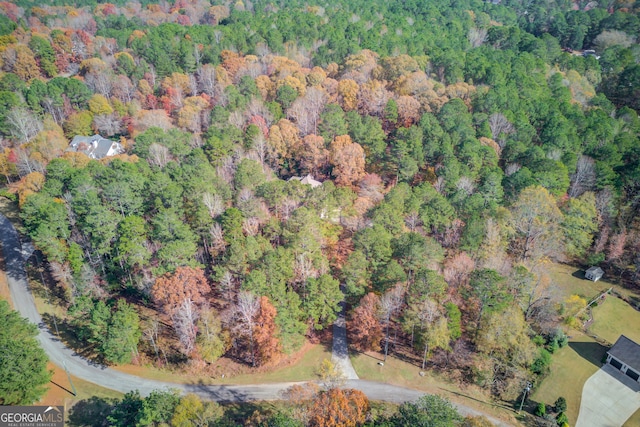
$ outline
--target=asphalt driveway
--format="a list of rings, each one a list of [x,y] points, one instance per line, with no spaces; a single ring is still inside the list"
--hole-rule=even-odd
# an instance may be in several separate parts
[[[585,383],[583,387],[581,405],[576,427],[621,427],[640,407],[640,385],[616,369],[607,364],[590,377]]]

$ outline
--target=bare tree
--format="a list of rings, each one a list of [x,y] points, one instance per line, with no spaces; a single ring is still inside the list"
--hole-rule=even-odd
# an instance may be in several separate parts
[[[212,224],[209,230],[209,234],[211,241],[209,248],[209,253],[213,256],[215,256],[222,252],[226,249],[226,242],[224,238],[224,234],[222,228],[220,224],[216,222],[217,223]]]
[[[471,178],[464,176],[462,176],[458,181],[456,185],[457,189],[464,192],[467,196],[471,196],[474,193],[475,189],[475,184]]]
[[[262,165],[264,172],[266,167],[266,162],[268,155],[268,144],[266,139],[262,133],[258,133],[253,140],[253,153],[255,153],[256,160]]]
[[[410,230],[412,232],[416,230],[416,228],[422,224],[422,221],[419,214],[417,212],[413,211],[412,212],[406,215],[405,218],[405,223]]]
[[[463,286],[467,284],[471,273],[475,268],[475,263],[472,258],[468,256],[464,251],[446,259],[444,263],[444,277],[448,284],[455,287]]]
[[[507,165],[505,169],[505,174],[506,176],[510,176],[514,174],[520,170],[522,166],[516,163],[511,163]]]
[[[314,87],[310,87],[307,91],[304,97],[296,99],[289,109],[287,113],[289,117],[295,119],[302,137],[309,134],[317,134],[317,129],[321,112],[322,112],[326,104],[328,96],[324,90]]]
[[[505,136],[510,134],[516,131],[514,127],[502,113],[494,113],[488,119],[490,128],[492,133],[492,139],[496,141],[502,150],[504,148],[506,141]]]
[[[385,333],[384,359],[385,363],[388,353],[389,333],[391,317],[401,308],[404,300],[405,289],[401,284],[397,284],[395,287],[387,291],[380,299],[380,313],[379,313],[381,320],[385,325],[386,332]]]
[[[210,64],[205,64],[196,71],[196,78],[198,82],[199,88],[202,92],[214,98],[217,94],[216,76],[215,67]]]
[[[606,224],[610,223],[613,211],[614,195],[609,187],[606,187],[596,193],[596,208],[598,212],[598,215],[602,223]]]
[[[242,225],[243,231],[247,236],[255,236],[259,233],[260,229],[260,222],[258,218],[254,217],[249,217],[244,220]]]
[[[159,351],[162,351],[164,360],[166,365],[168,365],[166,354],[159,344],[160,323],[157,319],[153,318],[148,322],[148,325],[143,331],[143,336],[145,340],[149,342],[153,349],[156,357],[156,360],[159,359]]]
[[[253,340],[254,329],[256,324],[255,319],[260,307],[260,300],[252,293],[243,291],[239,293],[235,309],[236,329],[243,335],[248,337],[249,341],[249,347],[252,366],[255,366],[255,362],[254,339]]]
[[[177,308],[172,317],[173,325],[180,342],[182,352],[186,355],[190,355],[193,351],[195,347],[197,330],[196,326],[196,322],[199,316],[197,305],[189,298],[185,298]]]
[[[227,270],[225,270],[221,278],[219,283],[220,289],[220,293],[223,299],[224,299],[228,302],[232,301],[235,294],[235,282],[232,274]]]
[[[42,129],[42,122],[28,109],[21,107],[14,107],[6,114],[5,118],[6,122],[9,126],[11,134],[21,143],[28,142],[36,136]]]
[[[575,173],[571,175],[571,183],[568,191],[568,195],[573,198],[577,197],[587,191],[591,191],[594,187],[596,180],[595,165],[595,161],[591,158],[582,154],[577,162]]]
[[[93,123],[96,128],[102,135],[111,136],[118,133],[122,130],[122,122],[116,113],[111,114],[103,114],[94,116]]]
[[[302,253],[297,255],[294,262],[294,269],[295,281],[298,283],[304,283],[310,278],[317,277],[317,272],[314,268],[312,259],[308,255],[307,253]]]
[[[111,76],[105,72],[92,72],[85,75],[85,81],[87,85],[92,91],[100,94],[108,98],[110,97],[113,86],[113,82]]]
[[[222,214],[225,209],[225,205],[224,201],[220,195],[208,193],[203,193],[203,202],[207,209],[211,218],[215,218]]]
[[[73,281],[73,275],[71,269],[68,263],[63,264],[53,261],[49,261],[49,269],[53,278],[60,285],[64,287],[69,286],[67,285]]]
[[[476,48],[481,46],[486,41],[487,33],[487,29],[473,27],[469,29],[468,35],[468,39],[470,43],[471,47]]]
[[[149,147],[149,151],[148,162],[153,166],[157,166],[163,168],[168,164],[171,159],[171,156],[168,148],[163,145],[155,143],[152,143]]]
[[[39,161],[35,160],[29,155],[28,151],[21,147],[14,150],[17,158],[16,165],[18,172],[21,177],[25,176],[33,172],[39,172],[44,173],[45,169],[43,164]]]

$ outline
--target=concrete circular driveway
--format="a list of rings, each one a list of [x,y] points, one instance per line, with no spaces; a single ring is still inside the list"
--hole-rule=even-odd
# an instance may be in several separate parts
[[[579,415],[575,427],[621,427],[640,407],[640,384],[634,381],[610,365],[606,364],[586,381],[583,388]]]

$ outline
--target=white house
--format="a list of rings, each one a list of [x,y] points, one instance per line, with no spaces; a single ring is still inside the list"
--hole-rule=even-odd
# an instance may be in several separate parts
[[[75,152],[80,152],[86,154],[89,158],[98,160],[107,157],[125,153],[124,149],[120,143],[104,138],[97,134],[92,136],[82,136],[78,135],[74,137],[66,151]]]

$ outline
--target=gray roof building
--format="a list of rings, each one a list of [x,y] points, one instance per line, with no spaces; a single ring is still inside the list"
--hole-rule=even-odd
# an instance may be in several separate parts
[[[306,175],[308,176],[302,177],[290,177],[289,181],[293,180],[297,180],[301,182],[302,184],[309,185],[313,188],[315,188],[323,184],[319,181],[315,180],[311,174]]]
[[[586,279],[594,281],[594,282],[599,280],[604,274],[604,271],[599,267],[594,266],[587,269],[585,275]]]
[[[104,138],[100,135],[97,134],[92,136],[82,136],[78,135],[74,137],[66,151],[85,153],[90,159],[99,159],[124,153],[124,149],[120,143]]]
[[[637,382],[640,382],[640,345],[623,335],[621,335],[613,346],[609,350],[607,353],[607,363],[613,366]]]

